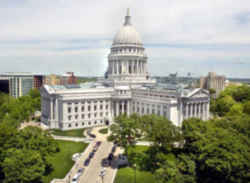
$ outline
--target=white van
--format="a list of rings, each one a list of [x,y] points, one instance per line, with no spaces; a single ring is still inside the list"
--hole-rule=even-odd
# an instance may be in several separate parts
[[[78,180],[81,175],[82,174],[78,173],[72,178],[71,183],[78,183]]]

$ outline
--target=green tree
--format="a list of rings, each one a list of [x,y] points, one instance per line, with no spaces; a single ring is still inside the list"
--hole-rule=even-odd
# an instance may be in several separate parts
[[[184,153],[189,153],[191,157],[195,160],[196,164],[196,168],[198,177],[198,182],[212,183],[213,182],[224,182],[231,183],[236,182],[238,183],[243,182],[247,182],[248,179],[249,181],[250,175],[248,171],[250,167],[250,144],[248,136],[244,135],[247,132],[242,131],[242,127],[236,124],[236,121],[232,123],[232,119],[236,119],[236,117],[231,117],[226,120],[224,118],[203,122],[198,120],[192,119],[184,121],[183,128],[183,133],[185,140],[185,144],[183,150]],[[237,121],[240,122],[241,120]]]
[[[166,118],[161,116],[151,115],[144,118],[144,119],[148,120],[144,122],[145,124],[145,128],[147,138],[154,143],[155,146],[159,146],[169,150],[173,147],[175,142],[177,142],[181,140],[181,135],[180,128],[176,127],[173,123]]]
[[[250,86],[244,85],[239,87],[238,87],[236,91],[235,92],[234,91],[232,95],[235,100],[235,101],[239,102],[250,101]]]
[[[227,114],[228,115],[232,115],[230,116],[235,115],[239,115],[243,114],[243,108],[242,104],[238,103],[237,103],[232,106]]]
[[[249,115],[250,115],[250,101],[248,101],[244,103],[243,108],[243,112]]]
[[[24,183],[36,183],[41,182],[42,175],[43,175],[45,171],[45,167],[42,160],[41,155],[36,151],[16,149],[11,148],[7,151],[7,155],[3,162],[3,171],[5,175],[4,183],[11,183],[15,182]]]
[[[217,114],[220,116],[225,116],[230,110],[233,105],[237,103],[235,101],[231,96],[227,95],[226,96],[220,97],[216,100],[216,109],[215,109]]]
[[[128,148],[134,146],[137,140],[140,136],[138,125],[134,119],[136,117],[127,117],[124,115],[122,115],[115,118],[115,122],[111,125],[110,129],[111,131],[111,135],[109,136],[109,140],[114,142],[118,145],[124,148],[126,156],[127,154],[128,156]]]

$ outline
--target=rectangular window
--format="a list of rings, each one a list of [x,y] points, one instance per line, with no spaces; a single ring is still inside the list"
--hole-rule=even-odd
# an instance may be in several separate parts
[[[84,115],[84,114],[81,115],[82,117],[83,120],[85,116]]]
[[[75,119],[78,119],[78,115],[75,115]]]
[[[82,112],[84,112],[84,106],[82,106],[81,109]]]
[[[75,107],[75,111],[77,114],[78,110],[78,107]]]
[[[68,116],[68,120],[70,121],[71,120],[71,116]]]
[[[71,113],[71,108],[69,106],[68,111],[68,113]]]

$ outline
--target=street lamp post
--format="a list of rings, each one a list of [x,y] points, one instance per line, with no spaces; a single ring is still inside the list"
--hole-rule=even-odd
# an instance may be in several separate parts
[[[136,164],[134,164],[135,172],[134,183],[136,183]]]
[[[99,176],[101,177],[102,181],[102,183],[104,183],[104,178],[106,170],[107,169],[103,169],[103,171],[102,169]]]

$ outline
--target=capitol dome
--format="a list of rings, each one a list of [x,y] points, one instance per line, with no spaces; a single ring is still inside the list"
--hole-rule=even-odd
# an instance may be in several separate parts
[[[138,45],[142,45],[142,41],[139,34],[133,26],[132,26],[130,21],[131,17],[129,14],[129,10],[128,8],[127,14],[125,18],[125,22],[123,26],[116,35],[113,41],[113,45],[129,44]]]

